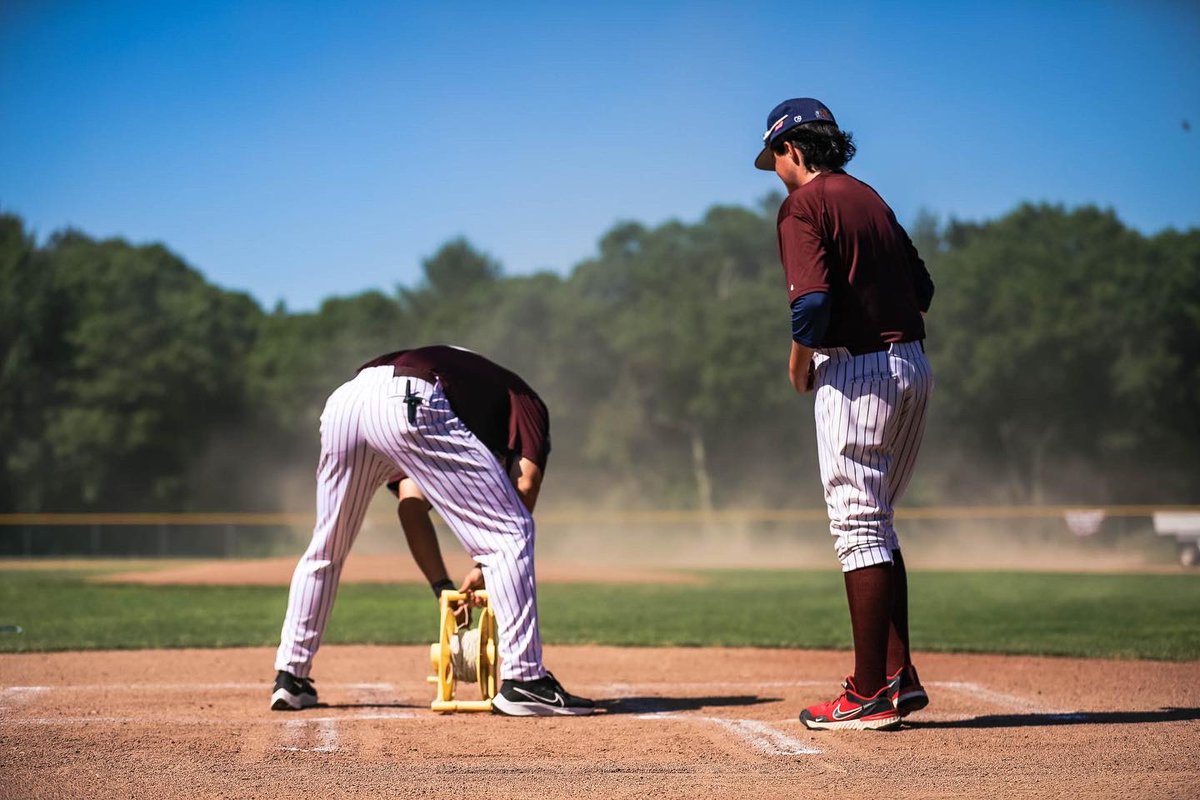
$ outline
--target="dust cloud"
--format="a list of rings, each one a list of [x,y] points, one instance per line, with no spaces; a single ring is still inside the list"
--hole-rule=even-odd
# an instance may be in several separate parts
[[[538,560],[636,568],[711,569],[839,569],[827,525],[818,521],[774,522],[741,521],[725,518],[708,526],[698,522],[606,523],[604,512],[591,513],[589,522],[564,521],[561,511],[538,525],[536,545]],[[1076,536],[1063,520],[1024,520],[916,521],[898,526],[907,565],[914,570],[997,570],[1087,572],[1176,569],[1174,540],[1154,534],[1147,519],[1117,519],[1107,520],[1092,536]],[[378,493],[354,549],[359,554],[407,553],[407,547],[389,494]],[[463,551],[451,532],[435,517],[442,547],[448,558]]]
[[[642,522],[621,511],[629,506],[596,500],[574,499],[550,494],[537,513],[537,558],[562,563],[591,563],[618,566],[688,569],[838,569],[838,564],[818,497],[796,497],[791,507],[803,506],[809,513],[807,520],[765,521],[723,514],[707,524],[696,514]],[[1086,536],[1073,531],[1064,518],[991,520],[983,518],[933,521],[901,518],[896,522],[906,562],[911,569],[954,570],[1116,571],[1176,568],[1175,541],[1155,534],[1147,517],[1108,517]],[[267,472],[255,481],[256,505],[310,514],[315,504],[314,460],[284,471]],[[408,553],[392,495],[382,488],[374,496],[353,551],[358,554]],[[941,491],[917,476],[903,509],[917,509]],[[462,552],[461,545],[435,514],[441,545],[449,558]],[[295,531],[297,552],[307,543],[310,530]],[[776,508],[788,506],[774,497]]]

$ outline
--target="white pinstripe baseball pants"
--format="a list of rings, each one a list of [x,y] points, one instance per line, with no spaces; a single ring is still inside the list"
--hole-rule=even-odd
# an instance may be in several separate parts
[[[275,667],[307,678],[332,607],[344,561],[358,533],[372,495],[398,469],[414,480],[473,558],[482,565],[491,603],[497,619],[502,679],[531,680],[545,675],[537,614],[534,566],[534,523],[501,464],[488,449],[454,414],[439,383],[408,377],[395,377],[391,365],[365,369],[330,395],[321,418],[321,454],[318,470],[317,517],[311,544],[295,569]],[[409,388],[422,401],[411,424],[404,399]]]
[[[933,387],[933,374],[920,342],[892,344],[889,350],[855,356],[844,348],[821,349],[814,352],[816,429],[821,474],[835,548],[844,572],[892,561],[891,551],[901,549],[893,523],[894,509],[910,481],[923,436],[929,397]]]

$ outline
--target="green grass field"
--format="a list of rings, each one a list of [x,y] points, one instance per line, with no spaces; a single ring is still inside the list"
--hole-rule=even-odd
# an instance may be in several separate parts
[[[1200,574],[1153,574],[915,573],[911,579],[912,637],[917,650],[1180,660],[1200,660]],[[814,571],[707,571],[702,585],[545,585],[539,594],[543,633],[549,643],[590,643],[620,645],[745,646],[849,649],[849,628],[841,576],[833,570]],[[85,580],[95,571],[8,570],[0,572],[0,626],[19,625],[24,633],[0,633],[0,652],[177,647],[275,646],[287,598],[285,587],[189,587],[95,584]],[[332,643],[421,644],[433,640],[437,608],[427,588],[416,584],[342,586],[325,642]]]

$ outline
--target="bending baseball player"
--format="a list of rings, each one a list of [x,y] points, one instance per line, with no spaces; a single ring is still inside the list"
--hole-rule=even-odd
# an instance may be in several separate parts
[[[837,698],[805,709],[799,718],[810,729],[891,729],[899,726],[902,717],[927,705],[928,697],[911,662],[907,613],[907,576],[893,520],[894,510],[910,479],[922,439],[933,376],[924,352],[924,320],[933,295],[933,283],[911,240],[879,194],[841,169],[856,153],[851,135],[840,130],[827,106],[809,97],[786,100],[770,112],[756,168],[775,171],[789,192],[778,213],[778,243],[793,318],[789,375],[796,392],[815,391],[815,412],[820,469],[832,532],[844,575],[854,640],[854,669]]]
[[[383,484],[396,480],[402,520],[416,559],[438,595],[442,588],[452,588],[434,538],[435,559],[428,549],[432,526],[425,531],[405,516],[423,512],[426,497],[479,565],[481,576],[468,576],[463,588],[477,588],[485,577],[498,628],[501,687],[493,701],[494,711],[513,716],[582,715],[595,712],[593,701],[569,694],[544,667],[537,614],[532,507],[537,497],[550,448],[548,411],[540,398],[519,376],[470,351],[444,345],[388,353],[369,362],[329,397],[321,418],[321,455],[318,469],[317,518],[311,543],[295,569],[276,662],[277,676],[272,695],[272,710],[313,707],[318,700],[309,674],[334,601],[342,565],[360,529],[371,496]],[[515,457],[516,486],[496,452]]]

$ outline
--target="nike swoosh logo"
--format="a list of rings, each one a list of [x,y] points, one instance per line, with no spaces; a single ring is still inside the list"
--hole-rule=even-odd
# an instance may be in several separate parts
[[[556,692],[552,698],[543,697],[534,693],[514,686],[514,690],[528,697],[533,700],[550,705],[560,706],[565,707],[565,701],[560,694]]]
[[[833,718],[836,720],[843,720],[853,716],[857,713],[859,709],[851,709],[848,711],[843,711],[840,706],[840,704],[834,706],[831,713]]]

